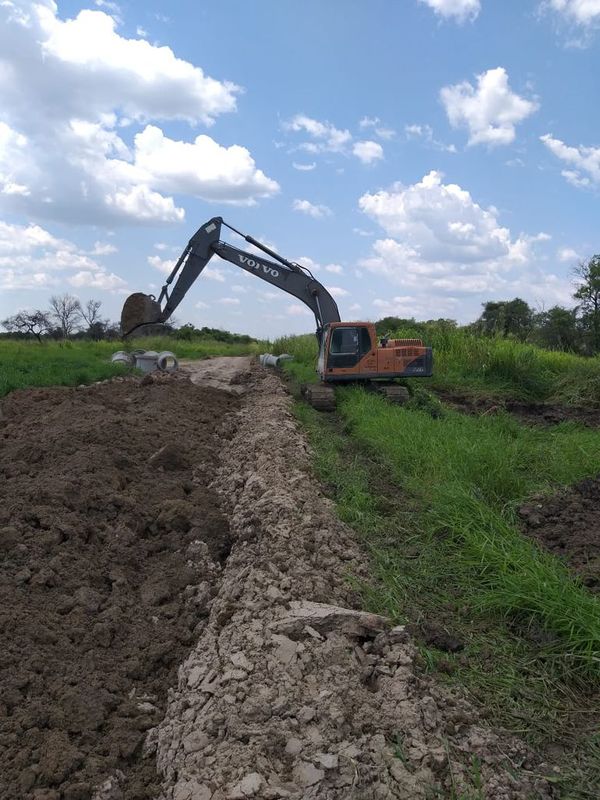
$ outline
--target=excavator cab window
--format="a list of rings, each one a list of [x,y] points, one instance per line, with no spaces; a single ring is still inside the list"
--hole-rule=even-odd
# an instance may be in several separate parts
[[[371,347],[370,339],[367,329],[353,326],[349,327],[337,327],[333,329],[330,339],[328,359],[327,363],[328,369],[341,368],[348,368],[356,365],[364,353],[369,351]],[[368,341],[368,345],[366,350],[362,350],[366,344],[365,339],[365,334]]]

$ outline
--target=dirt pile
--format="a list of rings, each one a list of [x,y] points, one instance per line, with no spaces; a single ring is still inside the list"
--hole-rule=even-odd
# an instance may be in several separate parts
[[[290,412],[291,402],[277,378],[256,368],[246,378],[247,396],[235,419],[235,434],[221,452],[221,464],[213,486],[229,516],[233,545],[208,621],[192,653],[180,669],[177,690],[172,693],[166,717],[148,737],[163,776],[162,800],[241,800],[246,797],[343,800],[416,799],[437,796],[483,796],[497,800],[552,797],[547,783],[529,771],[534,764],[528,751],[515,740],[495,734],[480,723],[469,704],[419,672],[417,653],[406,632],[381,618],[358,612],[358,601],[348,577],[367,579],[368,570],[354,534],[336,518],[331,502],[324,498],[310,471],[310,454]]]
[[[544,497],[534,498],[518,510],[523,523],[523,530],[545,548],[561,558],[581,579],[584,584],[593,592],[600,592],[600,476],[593,479],[586,479],[569,489],[561,492],[550,498]]]
[[[561,405],[557,404],[526,402],[504,399],[466,395],[451,391],[436,390],[437,396],[447,405],[456,410],[473,415],[491,414],[506,411],[512,414],[525,424],[549,426],[565,422],[575,422],[590,427],[600,427],[600,408],[593,408]]]
[[[48,800],[88,800],[97,786],[106,783],[98,797],[153,798],[158,790],[154,760],[140,758],[144,738],[163,716],[167,689],[176,681],[176,669],[200,635],[231,544],[227,521],[219,511],[215,493],[207,488],[217,451],[227,433],[226,417],[239,401],[217,390],[200,388],[174,376],[160,380],[123,380],[81,389],[48,389],[14,392],[2,401],[0,444],[0,798]]]

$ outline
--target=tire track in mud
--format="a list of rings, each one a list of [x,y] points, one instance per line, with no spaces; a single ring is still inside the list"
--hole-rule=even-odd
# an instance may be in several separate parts
[[[309,449],[291,414],[291,400],[277,377],[254,366],[236,380],[248,389],[241,410],[230,420],[234,430],[220,451],[217,477],[211,485],[228,517],[233,544],[206,627],[179,672],[177,688],[171,692],[166,716],[149,737],[163,781],[160,800],[239,800],[243,798],[350,799],[451,797],[474,789],[470,774],[474,758],[480,766],[483,796],[495,800],[553,797],[550,784],[532,773],[544,771],[521,742],[485,727],[467,701],[419,672],[417,652],[405,630],[391,627],[388,620],[359,612],[359,600],[348,579],[368,580],[369,567],[352,531],[336,518],[332,502],[324,497],[311,473]]]

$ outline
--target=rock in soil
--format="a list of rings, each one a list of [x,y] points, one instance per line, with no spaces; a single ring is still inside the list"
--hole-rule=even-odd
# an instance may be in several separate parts
[[[159,785],[154,757],[142,759],[142,744],[162,717],[169,687],[175,683],[177,666],[185,658],[206,619],[220,578],[223,553],[229,551],[229,525],[218,509],[217,497],[207,485],[214,467],[215,454],[226,434],[226,418],[239,402],[228,394],[180,380],[153,382],[143,387],[134,379],[78,389],[44,389],[12,392],[3,402],[4,423],[0,431],[0,798],[87,800],[92,797],[137,800],[155,797]]]

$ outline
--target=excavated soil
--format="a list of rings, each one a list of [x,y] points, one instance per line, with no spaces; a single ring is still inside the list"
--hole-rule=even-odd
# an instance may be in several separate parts
[[[219,511],[215,493],[208,488],[216,453],[226,433],[226,418],[239,402],[221,391],[197,387],[186,380],[171,378],[158,381],[122,380],[86,388],[16,391],[3,400],[0,427],[0,793],[1,799],[86,800],[105,782],[97,797],[154,798],[158,790],[155,759],[140,756],[145,735],[163,717],[168,688],[176,681],[176,669],[201,634],[230,544],[228,522]]]
[[[600,408],[593,408],[541,403],[530,403],[505,399],[494,399],[487,397],[477,397],[441,390],[436,390],[437,396],[447,405],[459,411],[473,415],[493,414],[502,411],[507,411],[526,424],[549,426],[565,422],[575,422],[590,427],[600,427]]]
[[[1,628],[4,648],[0,652],[0,798],[32,800],[275,800],[410,800],[475,796],[493,800],[551,799],[553,767],[540,763],[520,741],[489,728],[466,698],[425,674],[409,632],[383,617],[361,611],[355,582],[369,580],[369,564],[351,529],[341,523],[311,472],[312,455],[292,415],[292,401],[278,377],[245,360],[214,360],[186,366],[190,381],[174,378],[119,381],[87,389],[41,390],[11,394],[2,404],[0,455]]]
[[[573,487],[557,494],[550,498],[535,498],[520,508],[519,514],[523,522],[523,531],[554,554],[558,556],[580,577],[582,581],[591,591],[600,593],[600,476],[593,479],[586,479]]]

